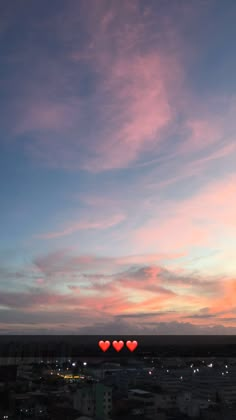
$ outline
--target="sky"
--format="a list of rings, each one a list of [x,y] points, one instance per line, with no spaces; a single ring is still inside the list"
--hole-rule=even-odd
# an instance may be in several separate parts
[[[125,334],[236,334],[236,82],[235,27],[236,5],[235,0],[144,0],[42,0],[38,2],[0,0],[0,297],[0,333]]]

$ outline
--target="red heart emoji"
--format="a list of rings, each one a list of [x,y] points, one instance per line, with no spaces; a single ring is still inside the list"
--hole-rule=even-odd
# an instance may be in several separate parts
[[[138,344],[138,342],[136,341],[127,341],[126,344],[127,348],[132,352],[137,348]]]
[[[110,341],[105,341],[105,342],[101,340],[98,344],[100,348],[103,352],[106,352],[110,346]]]
[[[121,351],[121,350],[124,346],[124,342],[122,341],[113,341],[112,346],[113,344],[114,349],[118,352]]]

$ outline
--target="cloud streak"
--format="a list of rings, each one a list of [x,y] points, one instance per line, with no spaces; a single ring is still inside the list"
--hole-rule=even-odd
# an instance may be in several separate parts
[[[93,221],[89,221],[85,220],[77,223],[74,223],[68,226],[64,229],[60,231],[50,232],[43,234],[37,235],[36,237],[40,239],[53,239],[70,235],[76,232],[83,230],[87,230],[108,229],[120,223],[125,220],[125,216],[123,215],[119,215],[117,214],[109,220],[108,219]]]

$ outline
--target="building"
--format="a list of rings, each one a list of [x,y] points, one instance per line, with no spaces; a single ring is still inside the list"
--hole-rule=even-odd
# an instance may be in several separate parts
[[[212,369],[208,369],[206,368],[198,374],[194,376],[192,385],[193,393],[194,397],[202,400],[206,399],[210,401],[221,401],[228,405],[236,403],[236,370],[232,368],[228,370],[225,368],[224,370]]]
[[[81,388],[78,388],[74,396],[74,408],[80,412],[83,416],[93,417],[97,420],[109,420],[111,415],[112,407],[112,390],[111,388],[100,383],[90,384]]]
[[[128,399],[131,401],[136,401],[140,407],[139,410],[143,409],[142,410],[144,415],[147,419],[154,419],[155,417],[156,411],[155,398],[155,394],[151,392],[139,389],[130,389],[128,393]]]
[[[184,392],[177,396],[177,405],[178,409],[181,413],[186,415],[191,418],[195,418],[200,416],[201,413],[206,411],[207,410],[211,407],[215,408],[213,407],[216,405],[212,402],[205,399],[201,400],[192,398],[192,394],[189,392]]]

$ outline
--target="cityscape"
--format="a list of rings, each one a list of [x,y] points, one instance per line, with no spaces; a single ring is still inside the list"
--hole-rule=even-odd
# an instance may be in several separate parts
[[[234,420],[236,415],[236,357],[135,357],[89,357],[74,358],[55,358],[48,360],[41,360],[35,357],[25,358],[13,357],[1,359],[0,372],[0,419],[17,420],[33,419],[42,420],[140,420],[189,420],[193,419],[218,420]]]

